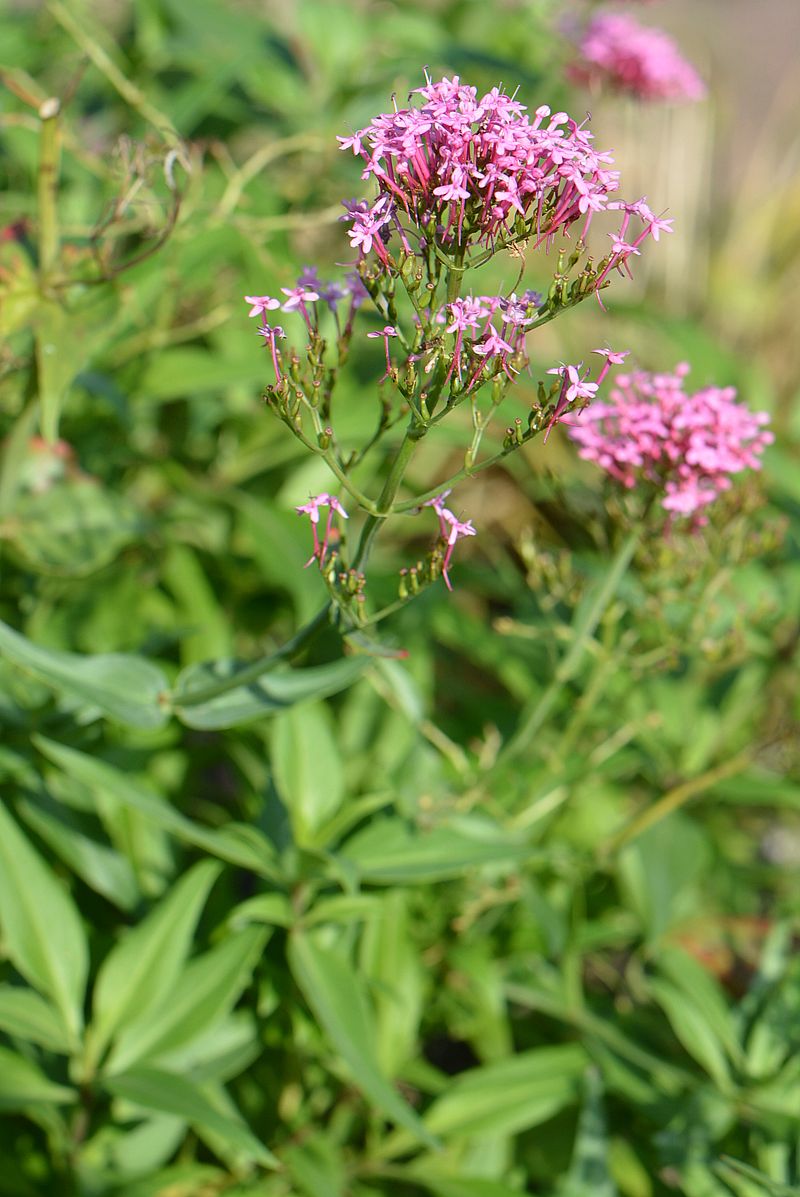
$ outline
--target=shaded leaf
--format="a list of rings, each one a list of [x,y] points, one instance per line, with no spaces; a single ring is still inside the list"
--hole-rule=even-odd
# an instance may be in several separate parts
[[[53,1082],[31,1061],[0,1045],[0,1108],[8,1110],[21,1110],[34,1103],[45,1102],[62,1104],[76,1100],[77,1094],[74,1089]]]
[[[254,827],[231,823],[217,830],[210,830],[185,817],[168,805],[156,794],[140,783],[131,781],[125,774],[104,762],[38,735],[34,741],[39,750],[71,777],[103,796],[138,812],[180,840],[194,845],[221,859],[251,870],[263,876],[272,877],[275,871],[271,866],[274,856],[272,845]]]
[[[70,1040],[56,1010],[34,990],[18,986],[0,985],[0,1028],[8,1034],[21,1037],[48,1049],[65,1054],[70,1050]]]
[[[167,691],[167,681],[162,671],[152,663],[136,656],[121,654],[84,655],[53,650],[38,646],[0,621],[0,652],[16,665],[32,674],[46,684],[99,710],[102,714],[132,727],[152,729],[162,726],[168,720],[168,712],[161,703]]]
[[[326,697],[351,685],[370,662],[365,657],[348,657],[326,665],[297,670],[266,671],[273,666],[265,665],[265,673],[246,684],[235,687],[202,703],[185,704],[184,700],[193,693],[220,682],[227,682],[251,667],[236,661],[226,660],[190,666],[179,675],[172,697],[176,714],[187,726],[200,729],[211,729],[232,727],[265,716],[272,715],[297,703]]]

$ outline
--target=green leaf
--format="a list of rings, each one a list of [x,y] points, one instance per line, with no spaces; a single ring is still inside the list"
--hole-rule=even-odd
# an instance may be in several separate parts
[[[184,1078],[162,1070],[142,1068],[104,1079],[103,1086],[111,1095],[127,1100],[143,1108],[179,1116],[192,1126],[224,1136],[229,1143],[266,1167],[277,1166],[276,1158],[256,1138],[244,1123],[219,1113],[198,1088]]]
[[[730,1075],[724,1051],[716,1028],[709,1023],[704,1014],[679,988],[668,981],[651,978],[647,987],[664,1011],[677,1038],[686,1050],[708,1073],[720,1088],[727,1089],[730,1085]]]
[[[88,886],[122,909],[129,911],[137,905],[141,896],[135,872],[129,860],[119,852],[82,834],[60,819],[27,801],[19,803],[19,811],[27,823],[69,867]]]
[[[177,881],[167,896],[110,952],[99,971],[94,993],[92,1022],[89,1033],[93,1059],[98,1060],[109,1041],[118,1030],[147,1017],[156,1004],[173,988],[188,955],[197,922],[211,887],[219,875],[220,865],[206,861],[197,864]]]
[[[602,1083],[598,1072],[593,1068],[586,1073],[584,1101],[578,1125],[570,1168],[559,1191],[559,1197],[617,1197],[617,1189],[609,1170],[609,1145],[603,1103]]]
[[[436,1170],[442,1166],[435,1163],[429,1163],[428,1158],[415,1162],[408,1170],[411,1177],[418,1183],[423,1185],[438,1197],[522,1197],[520,1190],[509,1186],[497,1180],[459,1175],[448,1176]]]
[[[32,1104],[42,1102],[63,1103],[75,1101],[78,1095],[74,1089],[53,1082],[31,1061],[4,1047],[0,1047],[0,1108],[11,1110],[21,1110]]]
[[[275,855],[272,845],[253,827],[231,823],[213,832],[183,816],[145,786],[131,780],[123,773],[104,762],[40,736],[32,738],[41,752],[73,778],[103,796],[138,812],[180,840],[198,847],[225,861],[251,870],[262,876],[273,878],[275,870],[271,865]]]
[[[691,1005],[695,1007],[702,1018],[713,1030],[733,1063],[740,1066],[743,1062],[743,1052],[734,1028],[732,1013],[721,988],[714,978],[697,960],[678,948],[662,948],[657,958],[658,970],[681,990]]]
[[[276,787],[279,795],[289,813],[295,840],[302,846],[314,841],[314,832],[337,811],[344,797],[345,789],[343,765],[326,708],[320,704],[308,705],[301,709],[293,708],[274,718],[272,739],[272,762]]]
[[[162,704],[168,688],[166,678],[160,669],[150,662],[132,655],[118,654],[83,655],[48,649],[33,643],[0,621],[0,654],[48,685],[97,709],[104,715],[126,725],[143,729],[153,729],[163,726],[168,718],[168,712]]]
[[[219,945],[188,964],[173,986],[163,994],[160,1001],[129,1022],[117,1040],[108,1060],[108,1072],[120,1072],[141,1061],[161,1057],[184,1047],[225,1017],[251,979],[254,967],[261,955],[269,934],[265,928],[251,927],[228,937]]]
[[[428,1146],[435,1146],[437,1142],[381,1071],[378,1062],[374,1016],[362,979],[347,960],[337,951],[322,946],[316,938],[295,932],[289,939],[289,962],[297,984],[333,1047],[347,1064],[355,1083],[376,1107],[389,1118]]]
[[[0,803],[0,922],[3,928],[6,952],[14,965],[30,984],[52,1000],[61,1014],[70,1036],[78,1036],[82,1026],[82,1009],[88,965],[88,948],[79,913],[67,889],[57,881],[49,867],[30,844],[4,807]]]
[[[0,985],[0,1028],[8,1034],[28,1040],[50,1050],[66,1054],[70,1049],[70,1039],[58,1014],[47,1001],[32,989],[8,985]]]
[[[369,663],[366,657],[347,657],[330,664],[298,670],[267,671],[271,666],[265,665],[265,673],[256,679],[230,689],[206,701],[188,704],[184,701],[194,693],[221,682],[227,683],[250,667],[232,659],[190,666],[179,675],[172,697],[176,715],[189,727],[200,729],[228,728],[279,712],[295,704],[323,698],[347,687],[356,680]]]
[[[578,1100],[580,1078],[588,1060],[583,1050],[577,1043],[562,1046],[544,1047],[521,1053],[509,1059],[467,1071],[458,1076],[442,1096],[435,1101],[425,1116],[425,1124],[432,1132],[442,1135],[464,1135],[513,1134],[546,1121],[559,1111]]]
[[[385,884],[397,884],[431,882],[461,876],[470,868],[488,864],[515,863],[531,855],[531,849],[517,838],[512,839],[487,820],[453,820],[429,830],[413,830],[400,818],[386,818],[371,822],[364,831],[359,832],[344,844],[341,854],[356,867],[363,880]]]

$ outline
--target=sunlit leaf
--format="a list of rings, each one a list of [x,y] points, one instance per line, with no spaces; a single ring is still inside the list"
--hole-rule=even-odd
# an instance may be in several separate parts
[[[0,803],[0,921],[2,925],[6,952],[20,973],[40,992],[51,999],[59,1011],[71,1036],[77,1035],[81,1028],[84,992],[88,967],[88,947],[79,913],[66,887],[57,880],[46,863],[33,848],[4,807]]]
[[[376,1048],[374,1015],[362,979],[344,957],[336,950],[323,946],[312,936],[295,932],[289,940],[289,959],[293,974],[305,998],[325,1032],[331,1044],[348,1066],[354,1082],[387,1117],[410,1132],[415,1139],[432,1146],[435,1141],[414,1112],[380,1070]]]

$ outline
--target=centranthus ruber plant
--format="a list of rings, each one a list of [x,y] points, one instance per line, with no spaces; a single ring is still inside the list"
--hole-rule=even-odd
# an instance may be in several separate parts
[[[265,294],[246,297],[271,361],[265,401],[309,451],[325,459],[340,495],[318,494],[296,509],[311,521],[313,556],[326,585],[341,630],[376,621],[439,577],[450,589],[452,559],[459,539],[476,535],[474,524],[443,505],[449,489],[530,441],[594,398],[609,369],[626,355],[606,350],[597,376],[582,364],[532,364],[532,333],[627,273],[647,241],[671,230],[669,221],[656,216],[643,199],[631,203],[618,198],[619,176],[609,152],[597,150],[587,126],[542,104],[530,115],[518,98],[496,87],[482,97],[455,78],[426,83],[414,93],[408,107],[381,114],[366,127],[338,140],[362,163],[362,178],[374,187],[371,197],[344,202],[355,267],[342,283],[324,283],[310,266],[282,299]],[[367,614],[365,569],[376,533],[394,516],[421,516],[430,507],[439,519],[429,553],[400,572],[398,598],[387,608]],[[336,431],[337,386],[342,365],[361,338],[381,343],[383,372],[375,380],[376,427],[364,444],[344,447]],[[402,493],[407,469],[422,440],[459,409],[468,409],[462,468],[417,494]],[[522,264],[513,290],[489,295],[475,287],[472,273],[503,252]],[[530,387],[527,416],[502,425],[491,451],[481,456],[481,444],[510,389]],[[546,263],[550,281],[543,291],[520,287],[527,253]],[[615,222],[600,234],[600,251],[592,256],[587,242],[596,220]],[[289,314],[298,333],[288,334],[272,314]],[[344,522],[357,508],[362,514],[357,537]],[[525,374],[543,379],[531,387]]]

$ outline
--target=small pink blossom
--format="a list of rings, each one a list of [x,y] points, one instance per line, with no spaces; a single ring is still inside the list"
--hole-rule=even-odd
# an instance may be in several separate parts
[[[478,534],[470,520],[462,522],[445,505],[446,498],[450,495],[451,491],[447,489],[434,498],[425,502],[423,506],[432,507],[436,512],[439,522],[439,532],[446,545],[446,549],[442,567],[442,575],[449,591],[453,589],[449,577],[448,570],[454,549],[458,539]]]
[[[692,516],[696,524],[707,522],[703,510],[731,485],[731,476],[745,469],[760,469],[760,455],[774,437],[764,426],[770,421],[766,413],[753,413],[736,400],[735,388],[710,386],[691,394],[683,386],[689,367],[683,363],[670,374],[653,374],[641,371],[619,376],[607,403],[596,403],[582,413],[578,422],[568,433],[580,447],[579,456],[598,465],[623,486],[630,489],[643,479],[658,486],[663,494],[662,507],[674,515]]]
[[[279,300],[270,296],[265,295],[263,296],[244,296],[246,302],[252,305],[250,310],[247,316],[251,317],[263,314],[270,310],[278,309],[281,305]]]
[[[391,376],[392,367],[389,348],[389,339],[399,336],[397,330],[394,326],[387,325],[381,330],[367,333],[367,339],[376,339],[383,338],[385,347],[385,351],[386,369],[384,375],[377,381],[382,382],[387,378]]]
[[[256,332],[265,339],[265,346],[270,349],[276,377],[276,384],[279,385],[283,378],[280,364],[280,360],[276,344],[276,339],[285,339],[285,334],[284,329],[279,325],[271,326],[264,321]]]
[[[308,515],[312,526],[313,542],[313,552],[306,564],[306,569],[316,559],[322,567],[327,550],[332,529],[334,512],[345,519],[350,518],[337,497],[323,492],[315,496],[310,497],[308,503],[295,507],[296,512],[301,515]],[[328,513],[325,530],[321,541],[318,535],[318,527],[320,520],[320,507],[328,507]]]

